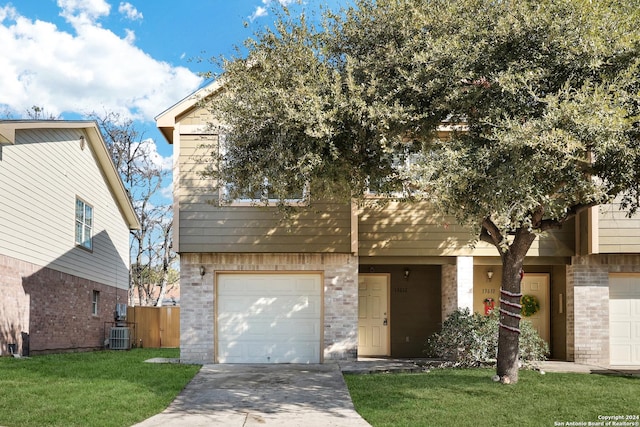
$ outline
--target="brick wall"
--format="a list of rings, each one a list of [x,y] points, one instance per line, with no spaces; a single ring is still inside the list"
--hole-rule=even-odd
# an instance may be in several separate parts
[[[446,320],[458,307],[457,284],[457,269],[456,265],[443,265],[442,268],[441,291],[442,321]]]
[[[459,308],[467,308],[473,313],[473,257],[462,256],[456,258],[456,265],[442,265],[441,297],[442,301],[442,321],[446,320],[449,315]]]
[[[22,284],[22,278],[21,269],[26,270],[26,265],[18,260],[0,255],[0,288],[2,296],[0,299],[0,355],[5,355],[9,353],[8,348],[8,344],[17,344],[17,349],[21,354],[22,342],[21,333],[28,331],[30,310],[29,303],[29,295],[26,294]],[[26,273],[31,275],[31,270]]]
[[[26,343],[21,339],[28,334],[29,354],[39,354],[56,352],[88,350],[102,347],[105,339],[105,322],[112,322],[116,302],[126,303],[127,291],[108,286],[48,268],[0,255],[0,287],[3,297],[0,303],[0,354],[8,354],[8,344],[16,344],[20,354]],[[100,292],[99,297],[98,316],[92,315],[92,296],[94,290]]]
[[[324,271],[324,355],[325,361],[329,359],[353,359],[357,357],[358,285],[358,257],[346,254],[181,254],[181,361],[188,363],[213,363],[215,354],[214,343],[214,272],[220,271]],[[199,268],[204,265],[206,272],[204,277],[200,276]]]

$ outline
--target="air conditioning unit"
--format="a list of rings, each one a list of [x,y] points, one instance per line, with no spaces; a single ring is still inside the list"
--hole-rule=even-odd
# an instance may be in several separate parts
[[[115,350],[126,350],[130,349],[130,329],[127,327],[112,327],[110,332],[109,343],[109,348]]]

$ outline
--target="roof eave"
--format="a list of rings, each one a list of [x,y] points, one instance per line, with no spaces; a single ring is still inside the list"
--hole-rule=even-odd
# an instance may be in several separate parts
[[[223,86],[223,82],[219,79],[211,82],[193,93],[184,98],[155,117],[156,125],[169,144],[173,144],[173,134],[176,124],[177,118],[181,116],[186,112],[193,108],[204,99],[221,90]]]

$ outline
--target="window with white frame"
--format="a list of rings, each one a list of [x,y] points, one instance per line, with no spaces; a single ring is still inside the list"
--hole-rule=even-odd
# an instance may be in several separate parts
[[[303,204],[307,196],[308,186],[305,187],[297,191],[290,192],[284,200],[282,200],[275,198],[273,192],[269,190],[271,187],[267,178],[264,178],[263,185],[258,189],[254,191],[250,190],[244,195],[239,198],[232,201],[231,204],[253,204],[253,205],[266,203],[272,205],[282,201],[287,204],[293,205],[298,204]],[[222,200],[228,200],[230,194],[233,190],[233,183],[228,183],[222,187],[220,196]]]
[[[231,200],[229,195],[233,194],[235,185],[232,181],[220,186],[220,200],[227,201],[234,205],[261,205],[266,203],[272,205],[282,202],[288,205],[303,205],[308,197],[309,186],[306,184],[300,188],[289,192],[284,200],[276,198],[268,179],[265,177],[259,188],[254,189],[250,189],[243,194],[238,198]],[[218,134],[219,152],[222,157],[226,153],[226,141],[225,134]]]
[[[367,194],[370,196],[378,196],[382,194],[388,194],[397,197],[403,197],[414,193],[407,185],[407,178],[410,176],[412,167],[420,161],[421,153],[412,152],[407,149],[403,151],[395,154],[394,153],[391,166],[394,173],[386,177],[382,177],[375,180],[369,179]]]
[[[93,316],[97,316],[99,314],[98,310],[99,304],[99,296],[100,292],[95,290],[93,290],[92,295],[92,314]]]
[[[82,200],[78,198],[76,199],[75,218],[75,241],[76,245],[89,250],[92,250],[93,212],[93,207],[89,205]]]

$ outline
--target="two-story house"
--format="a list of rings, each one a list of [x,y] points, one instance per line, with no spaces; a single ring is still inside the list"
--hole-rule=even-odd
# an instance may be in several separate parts
[[[108,152],[97,124],[92,121],[4,121],[0,123],[0,285],[0,354],[32,354],[102,348],[105,337],[105,323],[113,321],[116,303],[127,303],[129,276],[129,230],[139,228],[137,216]]]
[[[218,149],[218,136],[201,101],[222,89],[215,81],[157,116],[157,125],[174,150],[174,243],[181,262],[181,357],[183,361],[229,363],[319,362],[364,356],[422,357],[426,339],[441,328],[442,321],[458,306],[482,313],[497,306],[501,274],[500,260],[495,248],[481,243],[471,249],[469,231],[449,219],[435,214],[428,204],[390,203],[362,208],[352,204],[315,200],[311,208],[302,208],[292,219],[282,222],[274,209],[239,200],[231,204],[219,203],[221,197],[200,174],[210,151]],[[640,219],[628,219],[613,206],[593,208],[559,230],[541,237],[533,244],[526,258],[522,292],[536,297],[541,307],[530,319],[550,346],[552,358],[604,365],[615,364],[640,365]]]

